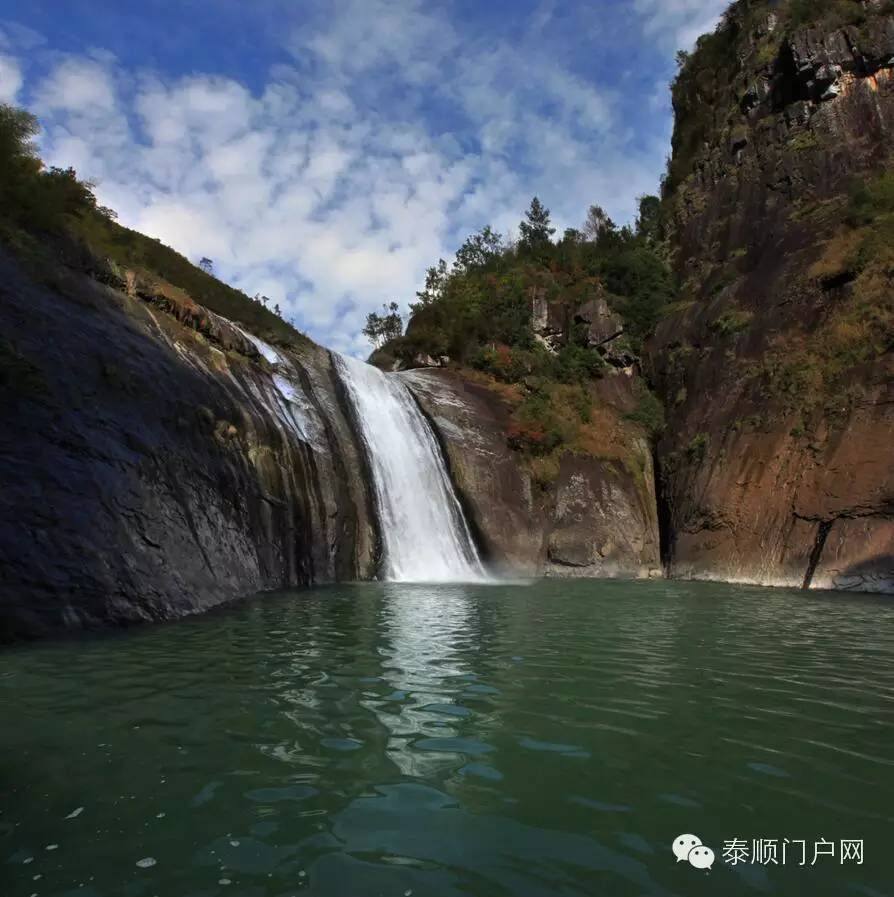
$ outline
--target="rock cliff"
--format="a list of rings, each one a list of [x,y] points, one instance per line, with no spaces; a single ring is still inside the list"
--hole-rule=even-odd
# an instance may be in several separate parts
[[[509,410],[497,392],[453,370],[416,370],[401,374],[440,435],[451,473],[487,563],[499,570],[518,575],[583,576],[637,578],[660,575],[659,540],[651,454],[647,438],[632,431],[614,442],[624,450],[611,458],[569,453],[562,457],[555,479],[545,487],[535,482],[517,454],[507,444]],[[619,380],[601,381],[603,405],[632,406],[630,378],[619,373]]]
[[[894,591],[894,358],[894,313],[894,237],[891,171],[894,119],[894,10],[889,2],[847,2],[813,4],[734,3],[718,33],[705,38],[684,65],[674,88],[676,123],[665,202],[683,294],[673,314],[665,318],[647,347],[650,372],[668,405],[669,427],[659,447],[671,575],[782,585]]]
[[[344,409],[328,352],[308,341],[296,347],[269,347],[170,288],[148,288],[131,273],[116,289],[65,267],[44,272],[43,283],[5,253],[0,256],[0,402],[4,424],[0,444],[0,640],[34,636],[57,629],[127,624],[182,616],[261,589],[370,576],[374,570],[376,533],[362,476],[362,458]]]

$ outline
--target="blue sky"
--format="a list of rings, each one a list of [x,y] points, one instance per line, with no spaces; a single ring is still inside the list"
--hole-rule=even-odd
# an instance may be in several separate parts
[[[674,52],[714,25],[727,0],[337,0],[31,0],[28,5],[0,0],[0,98],[34,110],[43,124],[41,151],[50,164],[69,166],[96,182],[100,201],[118,211],[121,222],[158,238],[192,258],[211,257],[220,276],[248,292],[269,295],[304,330],[327,346],[361,355],[369,349],[360,333],[366,314],[387,301],[411,302],[428,265],[451,255],[467,234],[487,224],[510,234],[534,193],[548,205],[559,228],[580,224],[590,203],[601,203],[619,222],[631,219],[638,194],[655,192],[668,150],[671,121],[667,84],[674,71]]]

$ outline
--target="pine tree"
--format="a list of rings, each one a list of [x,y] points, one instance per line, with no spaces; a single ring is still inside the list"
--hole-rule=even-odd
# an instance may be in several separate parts
[[[555,228],[551,226],[550,213],[548,209],[543,206],[538,197],[535,196],[532,200],[530,207],[525,214],[526,220],[521,222],[519,226],[520,234],[519,247],[532,251],[536,251],[550,245],[552,236],[555,232]]]

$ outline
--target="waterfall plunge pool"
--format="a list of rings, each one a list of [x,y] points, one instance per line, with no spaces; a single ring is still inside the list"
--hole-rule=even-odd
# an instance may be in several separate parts
[[[697,583],[550,581],[522,585],[420,586],[389,584],[338,586],[259,596],[196,619],[122,634],[8,649],[0,657],[4,794],[0,819],[0,892],[6,897],[173,897],[325,895],[329,897],[496,895],[784,895],[892,894],[894,882],[890,860],[894,790],[891,731],[894,720],[894,606],[880,598]],[[810,847],[807,865],[728,864],[721,857],[725,840],[804,839]],[[710,873],[675,861],[670,842],[682,832],[696,834],[717,853]],[[864,840],[863,865],[823,856],[812,866],[815,841]]]

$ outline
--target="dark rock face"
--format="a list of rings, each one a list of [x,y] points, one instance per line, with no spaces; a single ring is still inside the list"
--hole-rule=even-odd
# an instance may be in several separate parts
[[[850,265],[846,214],[850,185],[891,168],[894,110],[894,18],[875,14],[863,28],[807,29],[786,38],[777,32],[773,13],[755,28],[743,23],[747,2],[732,10],[732,58],[740,60],[740,73],[712,109],[683,91],[675,95],[678,157],[683,155],[686,122],[697,115],[711,122],[707,139],[694,155],[690,172],[667,198],[675,232],[677,264],[690,305],[663,322],[648,347],[648,367],[670,410],[668,430],[659,447],[671,540],[670,575],[808,587],[894,591],[894,414],[891,351],[855,362],[838,350],[861,307],[891,294]]]
[[[557,480],[546,494],[536,487],[514,451],[508,448],[506,437],[509,414],[501,399],[488,388],[470,381],[455,371],[419,370],[401,374],[434,425],[442,441],[454,481],[489,564],[505,572],[526,575],[589,576],[634,578],[660,575],[659,544],[652,466],[648,443],[629,447],[633,470],[617,461],[569,455],[562,459]],[[622,391],[621,376],[606,381],[606,393]]]
[[[38,283],[5,255],[0,258],[0,380],[0,482],[0,640],[31,637],[57,630],[162,620],[197,612],[238,596],[269,588],[369,576],[375,552],[375,535],[364,486],[350,472],[360,468],[358,448],[342,409],[328,352],[313,346],[282,354],[288,358],[291,402],[276,387],[277,376],[251,343],[225,321],[207,313],[208,327],[192,329],[158,307],[60,269],[49,286]]]

